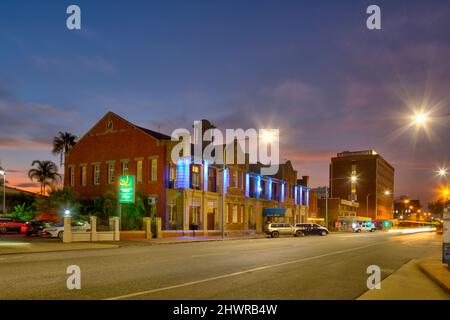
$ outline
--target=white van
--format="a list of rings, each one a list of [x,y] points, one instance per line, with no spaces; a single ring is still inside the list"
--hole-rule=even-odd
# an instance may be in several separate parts
[[[365,221],[363,222],[356,222],[352,224],[352,229],[353,231],[358,233],[364,231],[372,232],[376,231],[376,228],[372,221]]]

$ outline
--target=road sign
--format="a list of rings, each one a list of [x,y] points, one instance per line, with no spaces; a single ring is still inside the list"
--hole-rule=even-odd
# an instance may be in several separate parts
[[[135,201],[135,181],[134,176],[126,175],[128,176],[120,176],[119,181],[119,203],[124,204],[134,203]]]

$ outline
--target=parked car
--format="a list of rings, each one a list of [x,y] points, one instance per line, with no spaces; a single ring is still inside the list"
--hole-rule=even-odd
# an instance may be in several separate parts
[[[299,237],[304,235],[303,232],[294,226],[290,224],[284,223],[267,223],[265,227],[265,233],[273,238],[277,238],[281,235],[289,235]]]
[[[64,230],[64,224],[63,222],[59,222],[54,225],[43,230],[41,235],[44,237],[48,237],[52,238],[57,237],[61,239],[63,238]],[[80,221],[74,221],[71,223],[72,229],[72,231],[90,231],[91,227],[91,226],[88,222]]]
[[[21,231],[21,232],[28,236],[33,236],[31,235],[40,236],[43,230],[44,229],[49,227],[53,225],[55,222],[50,220],[32,220],[25,222],[24,226],[22,226]]]
[[[17,218],[7,217],[1,217],[0,220],[0,234],[5,234],[8,232],[16,232],[20,233],[21,229],[24,224],[24,222]]]
[[[352,226],[352,230],[355,232],[359,233],[363,231],[373,232],[376,231],[376,227],[375,226],[371,221],[365,221],[363,222],[357,223],[353,223]]]
[[[311,223],[303,223],[299,224],[296,224],[295,227],[299,229],[306,235],[318,235],[325,236],[329,233],[328,229],[324,227],[317,224]]]

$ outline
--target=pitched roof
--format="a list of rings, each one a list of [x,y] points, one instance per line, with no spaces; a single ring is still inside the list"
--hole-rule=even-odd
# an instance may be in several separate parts
[[[153,131],[149,129],[134,125],[141,130],[159,140],[171,140],[171,137],[167,135],[157,132]]]

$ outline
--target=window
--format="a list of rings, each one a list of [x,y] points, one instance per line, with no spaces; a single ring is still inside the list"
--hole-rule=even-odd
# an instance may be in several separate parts
[[[129,164],[126,160],[126,162],[122,162],[122,174],[124,175],[128,175],[129,171]]]
[[[81,186],[86,186],[86,166],[84,165],[82,166],[81,167]]]
[[[137,166],[136,175],[137,182],[142,182],[143,180],[142,181],[143,175],[143,162],[142,160],[138,160],[137,162]]]
[[[243,205],[242,204],[241,208],[240,223],[244,223],[244,215],[245,209]]]
[[[155,158],[156,159],[151,159],[151,177],[150,177],[152,182],[156,182],[157,180],[157,159]]]
[[[200,180],[199,167],[194,165],[191,170],[192,170],[192,183],[193,187],[199,187],[200,185]]]
[[[234,170],[233,173],[233,186],[234,188],[238,188],[238,184],[239,174],[237,170]]]
[[[106,128],[108,129],[112,129],[113,127],[113,121],[111,120],[110,119],[107,123]]]
[[[232,210],[232,223],[238,223],[238,205],[233,205]]]
[[[100,183],[100,166],[99,164],[95,164],[93,167],[93,184],[95,185],[99,185]]]
[[[75,168],[73,167],[71,167],[69,168],[70,172],[70,186],[72,186],[73,187],[75,183],[75,170],[74,170]]]
[[[115,180],[115,165],[114,163],[110,163],[109,165],[108,163],[108,184],[113,184]]]
[[[172,204],[170,204],[169,207],[169,223],[171,224],[175,224],[176,222],[176,205]]]

